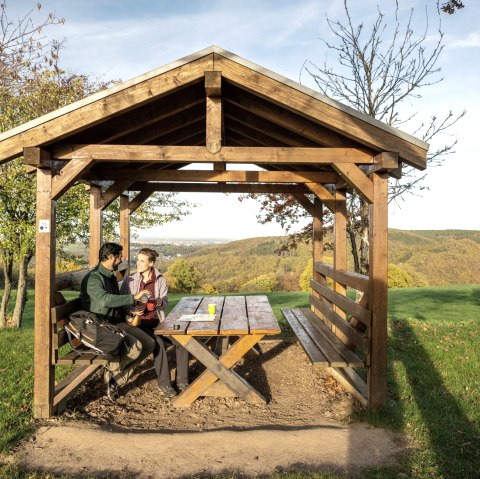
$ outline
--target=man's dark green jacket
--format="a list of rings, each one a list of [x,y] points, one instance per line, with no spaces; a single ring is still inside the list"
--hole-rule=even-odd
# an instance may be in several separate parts
[[[120,294],[119,289],[118,282],[113,271],[110,271],[99,264],[89,272],[82,280],[81,287],[80,297],[83,309],[97,314],[109,322],[113,323],[117,323],[124,320],[124,314],[121,307],[124,306],[133,305],[135,301],[132,294]]]

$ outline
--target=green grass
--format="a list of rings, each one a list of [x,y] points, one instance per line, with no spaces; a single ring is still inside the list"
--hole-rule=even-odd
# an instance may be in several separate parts
[[[410,446],[400,466],[364,471],[361,476],[365,479],[391,479],[401,477],[420,479],[466,479],[479,477],[480,461],[480,285],[391,290],[389,294],[389,320],[388,381],[389,399],[386,407],[376,412],[358,414],[357,419],[367,420],[376,425],[389,428],[406,436]],[[33,352],[33,301],[28,301],[24,326],[20,331],[0,331],[0,443],[0,451],[5,452],[32,432],[34,425],[31,415]],[[280,307],[308,307],[308,293],[287,292],[267,294],[275,312],[280,318]],[[53,476],[27,475],[13,465],[0,466],[0,478],[44,478]],[[295,474],[282,474],[273,477],[285,479],[298,479],[306,476]],[[170,297],[170,309],[183,295],[173,293]],[[307,476],[324,479],[336,477],[319,473]]]

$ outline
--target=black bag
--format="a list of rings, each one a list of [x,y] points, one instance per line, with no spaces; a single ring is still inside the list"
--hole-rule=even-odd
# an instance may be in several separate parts
[[[64,327],[66,331],[71,345],[73,349],[79,352],[86,352],[78,348],[78,340],[92,352],[102,355],[114,356],[118,354],[124,340],[126,333],[114,325],[100,318],[94,313],[81,310],[70,315],[69,320]]]

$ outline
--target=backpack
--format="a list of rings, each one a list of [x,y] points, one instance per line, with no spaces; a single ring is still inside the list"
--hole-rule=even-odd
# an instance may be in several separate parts
[[[127,334],[116,326],[100,318],[94,313],[81,310],[70,315],[69,320],[64,327],[67,333],[70,344],[73,349],[78,352],[92,352],[100,355],[115,356],[119,354],[122,345]],[[89,349],[87,351],[78,348],[78,340]]]

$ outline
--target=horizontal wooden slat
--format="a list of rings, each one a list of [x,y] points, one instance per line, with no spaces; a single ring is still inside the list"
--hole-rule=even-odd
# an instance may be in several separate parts
[[[362,405],[366,407],[368,404],[368,389],[367,385],[363,380],[353,368],[328,368],[328,372],[336,379],[352,394],[357,398]]]
[[[365,353],[368,353],[368,339],[361,334],[355,329],[345,320],[318,299],[312,295],[310,295],[310,303],[318,310],[337,328],[351,341]]]
[[[293,185],[287,184],[268,184],[246,183],[224,184],[216,183],[212,184],[188,183],[158,183],[136,182],[128,189],[131,191],[136,191],[153,192],[157,191],[178,192],[225,193],[292,193],[306,194],[311,193],[309,188],[302,184],[297,184]]]
[[[257,295],[253,296],[246,296],[247,313],[248,317],[250,330],[253,330],[257,333],[272,334],[279,334],[281,331],[268,299],[266,295]]]
[[[151,181],[205,182],[250,182],[273,183],[303,183],[307,182],[324,183],[334,183],[338,177],[335,173],[290,171],[229,171],[187,170],[145,169],[131,169],[121,168],[105,173],[110,180]],[[88,177],[94,179],[97,175],[92,174]],[[103,176],[104,172],[102,170],[102,174],[98,175],[98,179]]]
[[[328,365],[334,367],[343,367],[347,366],[345,361],[327,339],[327,338],[324,332],[314,327],[310,319],[305,316],[300,309],[294,308],[292,312],[318,348],[328,361]],[[333,334],[331,331],[329,335]]]
[[[281,308],[282,313],[300,342],[302,347],[312,363],[318,366],[326,367],[330,364],[320,351],[317,346],[304,329],[290,308]]]
[[[357,356],[354,352],[345,345],[342,341],[320,318],[316,316],[314,312],[307,308],[301,308],[301,312],[309,319],[312,325],[322,333],[339,354],[345,361],[347,366],[358,367],[364,366],[364,361]]]
[[[85,158],[107,162],[129,161],[135,162],[171,163],[200,162],[255,163],[289,164],[296,163],[332,164],[338,162],[344,163],[373,164],[373,156],[358,148],[326,148],[322,147],[314,148],[292,147],[233,147],[225,146],[217,153],[210,153],[205,146],[168,146],[146,145],[113,145],[85,144],[81,145],[70,145],[54,147],[53,155],[55,159],[69,160]]]
[[[51,319],[53,324],[57,324],[62,320],[68,319],[70,314],[81,309],[81,303],[80,298],[76,298],[61,305],[58,305],[51,308]]]
[[[348,271],[343,271],[335,270],[332,265],[327,264],[322,262],[315,262],[315,271],[323,275],[333,279],[335,281],[357,290],[364,292],[367,294],[369,294],[370,289],[368,276],[363,275],[356,273]]]
[[[314,290],[327,299],[369,327],[371,323],[371,311],[364,308],[357,303],[342,295],[332,290],[327,286],[322,284],[315,279],[311,279],[310,284],[313,290]]]

